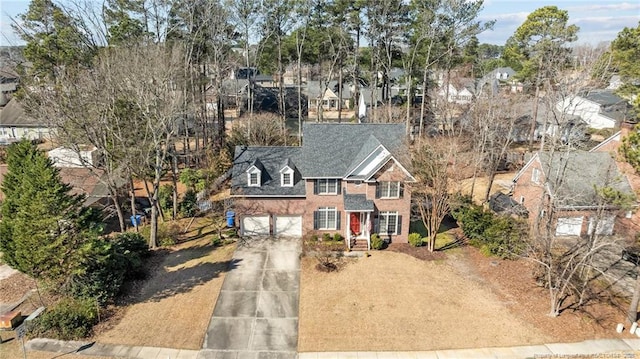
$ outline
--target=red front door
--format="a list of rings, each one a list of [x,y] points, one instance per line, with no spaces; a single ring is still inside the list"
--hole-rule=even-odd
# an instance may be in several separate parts
[[[350,215],[350,229],[352,234],[359,235],[361,232],[360,214],[358,213],[351,212]]]

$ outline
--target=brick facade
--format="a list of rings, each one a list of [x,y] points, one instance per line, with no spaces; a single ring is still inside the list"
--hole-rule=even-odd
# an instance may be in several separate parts
[[[525,169],[521,173],[514,184],[512,194],[512,198],[523,205],[529,213],[528,219],[529,225],[533,227],[540,219],[540,215],[549,208],[549,197],[546,193],[544,186],[546,179],[542,170],[542,166],[540,161],[536,159]],[[553,228],[557,227],[558,218],[564,218],[583,217],[582,226],[580,234],[583,236],[588,234],[590,219],[597,217],[597,211],[595,210],[559,210],[553,213]],[[636,231],[640,228],[640,214],[637,210],[630,219],[625,218],[625,214],[618,211],[610,211],[603,216],[616,216],[616,220],[614,226],[614,233],[625,233]],[[538,171],[538,176],[537,181],[534,181],[534,170]]]
[[[365,194],[368,199],[374,202],[375,210],[372,214],[372,221],[379,211],[396,211],[401,219],[399,225],[401,230],[399,234],[390,236],[393,243],[407,243],[410,223],[411,197],[409,187],[404,185],[402,198],[376,198],[376,183],[348,181],[341,181],[339,194],[314,194],[314,180],[305,180],[306,198],[273,198],[243,197],[235,199],[234,206],[240,220],[243,216],[264,215],[302,215],[303,234],[314,233],[321,235],[326,232],[332,234],[338,232],[346,238],[349,230],[346,226],[346,216],[343,193],[354,194]],[[341,221],[340,230],[314,230],[314,212],[320,207],[336,207]],[[407,176],[399,166],[393,164],[378,172],[375,177],[377,181],[397,181],[403,183],[407,180]]]

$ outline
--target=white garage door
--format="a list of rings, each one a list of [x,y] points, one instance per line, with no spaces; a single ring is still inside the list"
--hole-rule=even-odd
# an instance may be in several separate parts
[[[302,216],[275,216],[275,227],[274,232],[276,236],[285,236],[292,237],[296,236],[298,237],[302,236]]]
[[[581,233],[583,217],[569,217],[565,218],[558,218],[556,230],[556,235],[561,236],[579,236]]]
[[[270,223],[268,214],[261,216],[247,216],[243,217],[242,222],[242,231],[243,235],[252,236],[262,235],[267,236],[270,234]]]
[[[589,220],[588,235],[592,234],[594,229],[595,224],[597,221],[597,226],[596,235],[612,235],[614,227],[615,221],[615,215],[610,215],[608,216],[603,216],[602,218],[592,217]]]

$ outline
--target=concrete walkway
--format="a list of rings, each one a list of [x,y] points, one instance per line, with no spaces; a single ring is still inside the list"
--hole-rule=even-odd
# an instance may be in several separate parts
[[[559,343],[528,346],[450,350],[425,351],[417,352],[334,352],[302,353],[298,354],[298,359],[466,359],[511,359],[568,357],[582,355],[605,354],[599,357],[616,358],[635,358],[634,354],[640,354],[640,339],[602,339],[573,343]],[[70,341],[66,342],[48,339],[33,339],[26,343],[27,350],[33,350],[90,356],[99,356],[111,358],[158,359],[240,359],[248,358],[255,359],[268,359],[282,357],[280,352],[223,351],[206,349],[200,350],[186,350],[152,347],[134,347]],[[290,357],[295,358],[295,353]]]
[[[215,353],[217,358],[262,358],[266,356],[270,359],[286,359],[295,358],[297,347],[301,240],[297,239],[272,239],[252,240],[240,244],[233,256],[233,268],[226,274],[205,339],[203,347]]]

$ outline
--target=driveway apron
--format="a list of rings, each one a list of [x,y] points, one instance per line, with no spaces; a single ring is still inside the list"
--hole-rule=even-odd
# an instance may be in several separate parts
[[[250,239],[240,243],[234,254],[231,270],[227,273],[208,328],[203,347],[199,357],[222,359],[266,358],[273,359],[287,359],[296,357],[298,333],[298,317],[301,243],[299,239]]]

